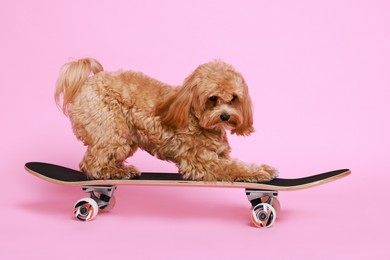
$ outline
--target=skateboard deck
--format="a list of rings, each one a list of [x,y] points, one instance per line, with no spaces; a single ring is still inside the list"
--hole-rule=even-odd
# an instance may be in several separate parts
[[[327,183],[345,177],[352,172],[348,169],[342,169],[300,178],[290,179],[277,178],[267,182],[261,183],[239,182],[210,182],[187,180],[183,179],[181,174],[177,173],[156,173],[146,172],[133,179],[125,180],[89,180],[83,172],[57,165],[47,163],[35,162],[30,162],[25,164],[25,169],[30,173],[40,178],[50,182],[62,185],[75,186],[82,186],[83,190],[90,194],[90,198],[85,198],[77,202],[74,209],[76,217],[81,220],[91,220],[96,216],[99,209],[106,211],[114,206],[114,199],[113,194],[117,185],[141,185],[164,186],[199,186],[214,187],[245,188],[248,199],[252,205],[252,220],[256,227],[269,227],[274,223],[278,209],[280,206],[277,199],[278,191],[289,191],[309,188]]]

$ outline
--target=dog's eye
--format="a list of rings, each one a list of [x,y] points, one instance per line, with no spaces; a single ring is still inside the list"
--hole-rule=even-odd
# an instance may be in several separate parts
[[[233,102],[237,100],[237,96],[235,95],[234,94],[230,102]]]
[[[219,99],[218,98],[217,96],[211,96],[210,98],[209,96],[209,101],[214,102],[215,102]]]

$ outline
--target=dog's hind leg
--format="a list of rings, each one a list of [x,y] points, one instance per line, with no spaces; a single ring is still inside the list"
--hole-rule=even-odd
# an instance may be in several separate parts
[[[119,146],[115,144],[105,144],[104,147],[88,147],[83,159],[80,164],[80,169],[87,174],[89,178],[94,179],[128,179],[137,176],[140,172],[133,166],[124,164],[125,159],[135,152],[137,148],[136,146],[127,145]]]
[[[83,141],[88,148],[80,164],[80,169],[87,174],[90,179],[128,179],[134,177],[140,173],[134,166],[124,164],[125,160],[134,154],[138,147],[132,138],[126,119],[120,108],[120,105],[115,100],[111,100],[107,106],[101,106],[102,102],[97,102],[96,98],[90,101],[86,99],[81,106],[73,106],[70,115],[72,119],[73,127],[75,133],[78,138]],[[86,107],[86,102],[96,102],[94,106]]]

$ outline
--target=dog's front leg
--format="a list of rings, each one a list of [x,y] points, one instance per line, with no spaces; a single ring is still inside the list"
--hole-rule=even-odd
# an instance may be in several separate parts
[[[186,159],[181,161],[178,165],[180,172],[183,174],[183,178],[188,179],[202,181],[222,181],[233,182],[237,181],[248,182],[266,182],[278,176],[277,170],[267,165],[247,164],[238,160],[230,158],[220,158],[216,153],[208,153],[204,151],[191,158],[195,160],[190,160]]]
[[[264,164],[260,165],[254,164],[248,164],[240,161],[236,159],[228,158],[230,159],[223,159],[220,165],[224,168],[221,169],[220,180],[224,181],[239,182],[267,182],[277,177],[279,172],[274,168],[270,166]]]

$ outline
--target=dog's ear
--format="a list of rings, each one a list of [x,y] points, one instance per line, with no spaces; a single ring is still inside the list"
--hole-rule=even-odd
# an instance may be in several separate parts
[[[240,101],[238,105],[238,109],[240,109],[243,117],[242,123],[230,132],[233,134],[244,136],[248,136],[249,135],[255,131],[253,127],[253,120],[252,103],[250,98],[248,89],[245,83],[244,92],[244,94]]]
[[[157,108],[157,115],[159,115],[163,124],[176,129],[182,129],[188,127],[189,119],[189,115],[191,111],[191,107],[197,82],[194,72],[185,80],[183,86],[177,89],[176,92],[164,100]]]

